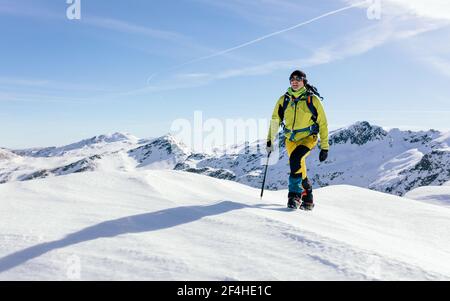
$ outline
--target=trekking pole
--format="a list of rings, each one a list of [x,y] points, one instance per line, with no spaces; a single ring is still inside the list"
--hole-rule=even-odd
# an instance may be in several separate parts
[[[267,161],[264,174],[263,181],[262,185],[260,198],[262,199],[264,190],[264,188],[266,177],[269,161],[269,159],[271,152],[269,152],[267,157]]]

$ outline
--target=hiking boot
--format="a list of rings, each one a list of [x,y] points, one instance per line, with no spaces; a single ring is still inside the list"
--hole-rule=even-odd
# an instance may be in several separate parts
[[[302,200],[300,207],[301,210],[312,210],[314,207],[313,196],[312,192],[310,192],[304,191],[301,196],[301,200]]]
[[[298,209],[301,204],[301,196],[297,195],[299,194],[292,193],[290,192],[288,196],[288,200],[287,207],[293,209]]]

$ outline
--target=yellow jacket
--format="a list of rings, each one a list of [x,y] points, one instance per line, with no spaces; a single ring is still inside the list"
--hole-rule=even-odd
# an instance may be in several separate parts
[[[291,99],[284,113],[284,122],[287,130],[297,130],[306,128],[314,125],[314,121],[312,119],[312,114],[306,102],[307,98],[306,96],[296,103],[292,100],[307,92],[304,86],[303,88],[294,92],[291,88],[287,89]],[[314,94],[312,102],[317,111],[317,123],[319,127],[320,143],[321,149],[328,150],[329,148],[328,133],[328,127],[326,115],[321,100]],[[283,104],[285,96],[283,95],[278,100],[273,111],[268,137],[268,140],[273,142],[275,137],[277,134],[282,121],[280,119],[279,112],[283,110]],[[297,141],[311,135],[309,132],[300,132],[295,134],[294,140]],[[287,131],[284,136],[288,139],[292,136]]]

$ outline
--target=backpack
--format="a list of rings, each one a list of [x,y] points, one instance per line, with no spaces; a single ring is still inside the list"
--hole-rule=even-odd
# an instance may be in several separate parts
[[[294,141],[295,135],[301,132],[309,132],[311,135],[319,133],[319,126],[317,123],[318,113],[316,109],[313,104],[313,96],[315,95],[314,91],[307,89],[307,94],[306,92],[307,99],[304,99],[304,94],[300,95],[299,98],[293,99],[294,102],[297,102],[301,100],[305,100],[308,108],[313,116],[311,118],[314,123],[313,125],[302,129],[292,130],[287,129],[284,120],[284,113],[288,106],[292,96],[287,93],[284,96],[283,106],[279,108],[278,113],[280,119],[282,123],[281,124],[285,133],[290,133],[291,135],[289,139],[290,141]],[[323,98],[319,96],[321,99]]]

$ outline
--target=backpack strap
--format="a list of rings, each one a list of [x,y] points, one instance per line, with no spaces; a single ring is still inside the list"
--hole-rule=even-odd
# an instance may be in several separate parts
[[[313,102],[313,94],[312,94],[310,95],[309,95],[306,101],[308,107],[311,112],[312,116],[312,121],[313,119],[314,123],[317,123],[318,113],[316,108],[314,107]]]
[[[288,92],[284,96],[284,98],[283,105],[279,107],[278,111],[278,115],[281,122],[282,127],[285,128],[284,117],[285,112],[288,106],[291,99],[291,97]],[[311,119],[312,119],[314,123],[317,123],[318,113],[313,103],[313,98],[314,94],[310,93],[309,93],[306,100],[306,103],[312,115]]]
[[[284,96],[284,98],[283,105],[278,107],[278,115],[281,122],[283,128],[285,128],[284,117],[285,112],[291,99],[291,97],[287,92]]]
[[[284,113],[286,110],[291,99],[291,97],[287,92],[284,96],[283,109],[283,116],[284,114]]]

